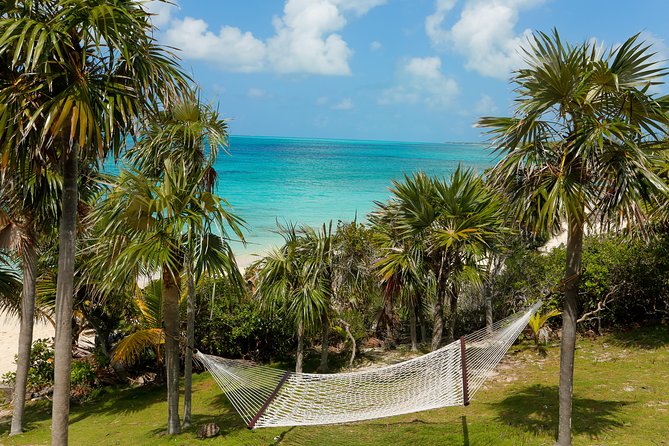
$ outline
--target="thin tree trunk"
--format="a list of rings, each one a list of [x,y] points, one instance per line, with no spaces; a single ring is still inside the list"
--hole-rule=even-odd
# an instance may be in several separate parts
[[[440,346],[442,340],[443,332],[443,315],[444,297],[443,293],[438,291],[436,300],[434,306],[433,323],[433,327],[431,349],[432,351],[437,350]]]
[[[192,361],[195,337],[194,333],[195,305],[195,286],[192,268],[192,259],[187,259],[187,338],[185,350],[184,379],[184,408],[183,429],[188,428],[191,424],[192,400]]]
[[[62,171],[63,179],[62,211],[59,232],[59,247],[58,270],[55,311],[56,320],[55,329],[54,387],[52,409],[52,446],[66,446],[68,442],[68,423],[70,403],[70,382],[72,351],[73,279],[74,275],[78,198],[77,182],[78,178],[78,146],[75,142],[70,151],[65,151]]]
[[[411,347],[411,351],[418,351],[417,341],[417,337],[416,322],[417,317],[416,306],[412,303],[410,306],[409,316],[410,322],[410,329]]]
[[[454,338],[455,328],[457,315],[458,301],[458,292],[454,285],[450,293],[449,315],[448,338],[447,343],[453,342]]]
[[[557,446],[571,446],[572,401],[573,391],[573,376],[576,339],[577,299],[579,290],[583,237],[583,222],[571,221],[569,223],[566,253],[565,285],[565,298],[562,316],[563,320],[560,356],[559,410],[559,418]]]
[[[327,311],[324,310],[321,316],[322,318],[322,331],[321,354],[321,359],[319,368],[321,372],[327,372],[328,370],[329,339],[330,325],[328,316]]]
[[[495,276],[495,272],[493,272],[495,260],[495,256],[491,255],[488,262],[488,270],[487,268],[488,276],[484,282],[483,291],[484,296],[485,316],[486,326],[489,332],[492,330],[493,320],[492,296],[493,288],[493,283]]]
[[[351,355],[349,363],[349,371],[351,371],[356,354],[357,346],[354,336],[351,334],[350,329],[350,324],[345,321],[342,319],[340,319],[340,323],[344,326],[345,331],[347,335],[351,341],[352,347]]]
[[[432,351],[437,350],[440,346],[442,340],[444,324],[443,315],[443,309],[445,301],[445,292],[446,292],[444,268],[446,260],[446,255],[442,252],[436,284],[436,298],[434,306],[433,321],[433,327],[431,347]]]
[[[296,356],[296,373],[301,373],[303,367],[304,345],[304,327],[303,322],[301,319],[298,324],[297,334],[298,342]]]
[[[176,434],[180,433],[180,421],[178,412],[179,408],[179,314],[178,310],[179,290],[177,280],[166,266],[163,267],[163,283],[162,298],[165,340],[165,361],[167,381],[168,425],[168,434]]]
[[[420,323],[421,343],[426,344],[427,342],[427,332],[426,321],[424,313],[420,308],[418,311],[418,316]]]
[[[26,230],[30,231],[29,241],[22,251],[23,286],[22,293],[20,334],[19,338],[17,367],[10,435],[16,435],[23,432],[23,424],[28,371],[30,364],[30,357],[33,334],[33,330],[35,306],[36,262],[36,256],[32,225]]]

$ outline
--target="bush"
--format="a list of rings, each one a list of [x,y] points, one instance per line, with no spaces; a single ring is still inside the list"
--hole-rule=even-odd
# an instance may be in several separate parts
[[[229,358],[241,358],[252,359],[256,361],[267,361],[273,358],[280,358],[286,356],[294,348],[293,331],[292,326],[284,320],[278,319],[269,319],[261,315],[256,306],[253,302],[243,302],[227,311],[221,311],[215,308],[212,320],[207,317],[198,319],[195,329],[195,347],[206,353]]]
[[[619,235],[599,235],[585,238],[582,261],[582,274],[579,299],[579,315],[591,313],[585,326],[606,326],[627,325],[666,315],[669,308],[669,235],[660,235],[649,241],[633,239]],[[566,254],[566,249],[562,246],[545,253],[521,247],[514,250],[506,261],[504,270],[497,279],[497,290],[501,298],[495,302],[498,307],[508,308],[521,306],[525,302],[543,298],[544,304],[543,313],[562,306],[562,284]],[[556,324],[560,318],[553,318],[551,324]]]
[[[32,345],[30,359],[30,365],[28,373],[27,388],[27,392],[38,392],[53,385],[54,371],[54,366],[53,361],[54,357],[53,342],[47,339],[37,339]],[[9,385],[14,386],[16,381],[16,372],[7,372],[2,376],[2,380]],[[18,356],[15,356],[15,364],[18,360]]]
[[[54,372],[54,356],[53,341],[46,339],[38,339],[33,343],[31,351],[31,361],[28,374],[27,387],[27,392],[32,393],[36,393],[48,389],[53,386]],[[78,400],[86,399],[97,384],[96,375],[97,366],[94,357],[90,357],[74,360],[72,363],[71,374],[71,395]],[[16,372],[7,372],[2,377],[2,381],[14,387],[16,380]],[[15,362],[19,359],[15,356]]]
[[[70,383],[71,381],[71,394],[75,399],[82,400],[88,399],[97,383],[96,376],[96,371],[97,367],[93,356],[72,361]]]

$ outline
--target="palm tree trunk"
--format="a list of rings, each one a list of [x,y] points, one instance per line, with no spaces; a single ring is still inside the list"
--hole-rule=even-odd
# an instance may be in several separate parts
[[[427,343],[427,326],[426,328],[427,322],[424,313],[423,309],[419,309],[417,314],[419,319],[420,324],[421,342],[425,344]]]
[[[301,319],[298,324],[297,334],[298,342],[296,356],[296,373],[302,373],[304,350],[304,325]]]
[[[412,351],[418,351],[417,344],[417,336],[416,323],[417,315],[415,303],[411,303],[409,312],[410,326],[411,350]]]
[[[492,329],[493,321],[492,295],[494,286],[494,281],[496,278],[496,271],[493,271],[495,262],[495,255],[491,254],[488,261],[488,266],[487,270],[488,276],[486,279],[482,288],[484,296],[485,315],[486,327],[490,333]]]
[[[448,337],[447,343],[453,342],[454,338],[455,328],[457,315],[458,301],[458,291],[454,285],[450,292],[449,316]]]
[[[443,332],[443,311],[444,301],[445,297],[443,292],[438,291],[436,300],[434,305],[433,326],[431,349],[432,351],[437,350],[440,346],[442,340]]]
[[[432,339],[431,346],[432,351],[437,350],[440,346],[442,340],[444,324],[443,315],[443,309],[445,301],[446,285],[446,275],[444,270],[446,259],[446,254],[442,253],[440,261],[438,274],[436,282],[436,298],[434,306]]]
[[[165,336],[165,359],[167,382],[168,420],[168,434],[176,434],[180,433],[180,421],[178,412],[179,408],[179,314],[178,310],[179,290],[176,279],[168,268],[164,265],[163,270],[163,288],[162,293],[164,326]]]
[[[187,338],[185,352],[184,377],[184,408],[183,429],[187,428],[191,426],[192,396],[192,361],[194,345],[194,321],[195,317],[194,313],[195,301],[195,286],[192,268],[192,259],[187,259]]]
[[[78,178],[78,146],[75,142],[70,151],[65,151],[62,170],[63,178],[62,212],[59,231],[59,247],[58,270],[55,311],[55,330],[54,387],[52,409],[52,446],[66,446],[68,442],[68,423],[70,403],[70,380],[72,353],[73,282],[74,276],[78,198],[77,182]]]
[[[569,221],[568,236],[566,251],[565,288],[565,301],[562,316],[563,320],[560,357],[559,409],[559,418],[557,446],[571,446],[571,430],[574,360],[575,355],[577,310],[577,299],[579,290],[583,237],[584,226],[582,222],[576,221]]]
[[[36,253],[34,247],[34,234],[30,225],[30,240],[22,251],[23,287],[22,291],[21,320],[19,339],[17,368],[10,435],[16,435],[23,432],[23,421],[25,409],[25,400],[33,332],[35,305],[36,263]]]
[[[327,372],[328,370],[329,339],[330,325],[328,315],[326,310],[324,310],[321,315],[322,321],[322,331],[321,354],[321,359],[319,368],[321,372]]]

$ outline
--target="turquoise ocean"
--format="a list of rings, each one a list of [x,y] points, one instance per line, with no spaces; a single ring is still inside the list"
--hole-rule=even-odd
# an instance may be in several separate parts
[[[446,177],[460,164],[480,172],[493,165],[495,156],[485,145],[465,143],[425,143],[233,136],[229,140],[229,155],[220,151],[215,167],[219,178],[217,193],[229,202],[235,213],[246,221],[246,246],[233,241],[233,247],[242,264],[252,260],[252,254],[260,254],[272,246],[279,246],[282,239],[276,232],[277,222],[284,224],[288,222],[318,226],[331,220],[335,226],[338,220],[351,221],[357,217],[358,221],[364,221],[366,216],[374,207],[374,201],[385,201],[389,196],[390,181],[421,170],[428,174]]]

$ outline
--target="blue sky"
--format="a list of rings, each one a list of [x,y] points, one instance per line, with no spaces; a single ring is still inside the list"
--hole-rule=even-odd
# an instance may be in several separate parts
[[[472,125],[480,115],[508,115],[513,101],[513,90],[507,79],[522,62],[518,50],[532,31],[549,31],[556,26],[563,38],[575,43],[594,38],[610,47],[641,31],[661,59],[669,59],[669,0],[622,1],[570,0],[196,0],[173,0],[175,6],[149,0],[160,42],[177,48],[184,67],[192,74],[208,101],[216,103],[221,114],[229,120],[231,135],[249,135],[411,141],[482,141],[486,137]]]

